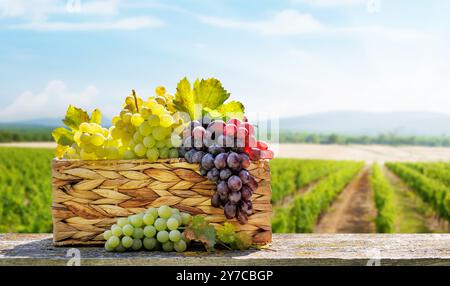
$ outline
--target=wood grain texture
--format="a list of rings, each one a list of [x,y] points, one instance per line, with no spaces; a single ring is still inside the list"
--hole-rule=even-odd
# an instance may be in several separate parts
[[[251,199],[255,205],[253,214],[249,216],[248,223],[244,225],[239,224],[236,219],[226,220],[222,209],[211,207],[211,198],[215,191],[217,185],[200,174],[198,164],[189,164],[183,159],[166,159],[151,163],[147,160],[100,160],[96,161],[62,160],[55,159],[52,163],[53,189],[53,204],[52,209],[54,244],[59,246],[68,245],[100,245],[104,243],[102,233],[115,223],[118,218],[145,211],[147,208],[168,205],[193,215],[202,215],[217,228],[226,221],[230,221],[238,231],[246,232],[253,237],[253,244],[265,244],[271,242],[271,216],[272,212],[269,162],[264,160],[254,162],[247,168],[259,184]]]
[[[272,266],[285,265],[301,266],[306,265],[366,265],[370,262],[379,258],[380,265],[445,265],[450,266],[450,234],[273,234],[273,243],[263,250],[233,251],[218,251],[211,253],[190,251],[183,253],[146,252],[110,253],[99,247],[78,247],[81,257],[81,265],[163,265],[206,266],[210,265],[223,266],[248,265]],[[0,239],[0,265],[66,265],[70,258],[66,253],[72,247],[53,247],[51,234],[1,234]]]

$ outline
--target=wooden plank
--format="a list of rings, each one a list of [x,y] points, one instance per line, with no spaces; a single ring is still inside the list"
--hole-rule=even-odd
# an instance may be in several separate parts
[[[218,251],[214,253],[196,252],[191,251],[183,253],[146,252],[110,253],[99,247],[76,247],[80,251],[81,265],[182,265],[186,266],[199,265],[263,265],[367,265],[368,263],[384,265],[450,265],[450,234],[303,234],[274,234],[272,244],[263,250],[231,251]],[[0,265],[66,265],[72,256],[66,256],[70,247],[56,247],[52,245],[52,234],[0,234]]]

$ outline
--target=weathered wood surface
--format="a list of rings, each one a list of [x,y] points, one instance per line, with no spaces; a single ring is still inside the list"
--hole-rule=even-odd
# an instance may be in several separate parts
[[[109,253],[98,247],[79,247],[81,265],[175,265],[190,266],[197,265],[201,266],[214,265],[259,265],[263,266],[288,265],[365,265],[369,264],[392,265],[450,265],[450,234],[293,234],[275,234],[271,245],[265,249],[259,250],[237,251],[217,251],[213,253],[198,252],[174,253],[150,252]],[[52,234],[0,234],[0,265],[66,265],[73,256],[73,249],[69,247],[56,247],[52,245]]]

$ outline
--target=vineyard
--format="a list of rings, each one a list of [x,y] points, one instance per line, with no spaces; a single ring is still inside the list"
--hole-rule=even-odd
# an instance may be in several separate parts
[[[367,165],[363,162],[319,160],[275,159],[271,161],[273,215],[272,222],[273,232],[295,232],[299,233],[318,232],[369,232],[392,233],[449,232],[450,210],[450,163],[392,163]],[[50,210],[51,202],[51,177],[50,162],[54,151],[46,149],[0,148],[0,232],[51,232],[52,227]]]

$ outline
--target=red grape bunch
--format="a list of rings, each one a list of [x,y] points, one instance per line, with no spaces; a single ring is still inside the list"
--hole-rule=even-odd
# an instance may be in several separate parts
[[[203,117],[202,122],[198,121],[191,121],[183,133],[183,144],[180,150],[180,154],[190,163],[200,164],[200,172],[210,180],[217,183],[217,191],[213,196],[211,200],[212,206],[217,207],[223,206],[225,216],[229,219],[235,218],[242,224],[247,223],[249,217],[253,212],[253,208],[251,200],[252,193],[257,189],[258,185],[257,181],[247,170],[252,160],[257,160],[266,158],[270,159],[271,153],[267,148],[267,144],[261,141],[256,141],[254,134],[254,127],[244,119],[243,123],[236,119],[231,119],[226,123],[221,120],[211,120],[207,117]]]

